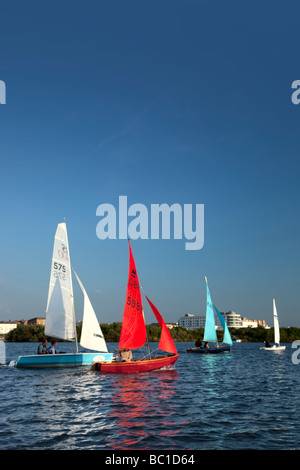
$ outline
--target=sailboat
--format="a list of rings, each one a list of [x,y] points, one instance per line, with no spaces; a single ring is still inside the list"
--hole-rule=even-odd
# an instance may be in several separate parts
[[[44,334],[53,338],[75,342],[75,352],[56,354],[39,354],[24,356],[19,356],[16,365],[18,367],[61,367],[88,366],[92,364],[96,357],[98,361],[109,361],[113,359],[113,354],[108,352],[107,346],[95,313],[89,298],[77,274],[73,268],[73,270],[83,294],[84,298],[84,306],[82,328],[80,344],[84,348],[97,352],[78,352],[72,278],[71,267],[66,222],[58,224],[55,236],[47,305],[46,312],[46,320]]]
[[[121,332],[119,343],[119,349],[132,350],[138,349],[144,346],[147,341],[146,327],[142,302],[140,285],[129,239],[129,271],[127,289]],[[100,362],[95,360],[93,366],[93,370],[110,373],[128,373],[145,372],[154,370],[173,365],[179,357],[178,353],[170,333],[160,313],[153,303],[145,296],[161,328],[161,335],[158,347],[157,348],[170,354],[153,357],[151,357],[150,349],[147,357],[140,360],[131,360],[128,362],[123,362],[116,360],[112,362]]]
[[[210,341],[216,344],[212,347],[198,347],[190,348],[186,351],[190,353],[211,354],[216,354],[226,352],[230,352],[232,341],[230,333],[225,320],[223,316],[215,306],[213,305],[208,285],[207,279],[205,276],[207,294],[206,313],[205,327],[204,332],[204,336],[203,341],[208,344]],[[215,321],[214,308],[223,328],[224,332],[223,340],[223,344],[219,345],[217,338]]]
[[[280,343],[280,334],[279,323],[276,305],[275,303],[275,299],[273,299],[273,312],[274,332],[274,342],[275,344],[271,347],[262,347],[259,349],[264,350],[277,351],[286,349],[286,346],[281,346]]]

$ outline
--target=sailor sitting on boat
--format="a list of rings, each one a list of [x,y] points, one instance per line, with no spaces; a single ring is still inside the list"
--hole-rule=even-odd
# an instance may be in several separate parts
[[[131,351],[128,349],[117,349],[119,352],[116,357],[115,359],[118,359],[118,357],[121,362],[128,362],[132,360],[132,351]]]
[[[58,353],[56,351],[57,342],[56,341],[52,341],[51,343],[51,347],[48,349],[48,353],[50,354],[54,354]]]
[[[47,346],[47,342],[48,342],[46,338],[43,338],[42,344],[39,345],[38,350],[38,354],[46,354],[48,353]]]

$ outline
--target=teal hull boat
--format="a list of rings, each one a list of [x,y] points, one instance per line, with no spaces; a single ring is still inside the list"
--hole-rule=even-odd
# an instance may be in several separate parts
[[[113,353],[63,353],[59,354],[51,354],[35,355],[19,356],[17,360],[16,367],[23,368],[40,368],[63,367],[91,366],[95,360],[98,362],[107,362],[111,361],[113,357]]]
[[[206,354],[218,354],[228,352],[230,352],[232,344],[232,339],[224,317],[223,316],[212,302],[211,296],[208,285],[207,279],[205,276],[207,294],[206,311],[206,318],[205,322],[204,335],[203,339],[204,343],[214,343],[214,347],[206,347],[204,344],[204,347],[196,347],[187,349],[187,353]],[[216,328],[214,309],[216,313],[224,330],[224,334],[223,338],[222,345],[219,345],[217,337]]]
[[[99,362],[109,362],[113,359],[113,354],[109,352],[98,320],[92,305],[85,289],[74,269],[73,270],[83,294],[84,300],[82,327],[81,333],[80,344],[85,350],[94,352],[79,352],[78,347],[74,303],[73,288],[71,266],[67,233],[66,222],[58,224],[54,240],[50,279],[46,312],[46,320],[44,333],[46,337],[75,342],[75,351],[67,353],[45,354],[37,354],[25,356],[19,356],[15,363],[16,367],[27,368],[70,367],[87,366],[91,366],[96,359]]]
[[[187,349],[188,354],[189,353],[206,354],[217,354],[221,353],[230,352],[231,349],[230,346],[218,346],[220,347],[206,348],[196,348],[198,347]]]

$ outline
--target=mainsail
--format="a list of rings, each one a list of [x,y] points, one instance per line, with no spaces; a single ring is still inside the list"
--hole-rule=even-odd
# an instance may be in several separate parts
[[[280,344],[280,336],[279,323],[276,306],[275,301],[275,299],[273,299],[273,311],[274,329],[274,340],[275,344]]]
[[[76,330],[74,304],[73,290],[71,272],[71,267],[67,234],[66,223],[59,223],[55,235],[48,297],[46,313],[45,335],[61,339],[73,341],[76,340]]]
[[[144,318],[139,281],[131,248],[130,241],[129,242],[129,271],[127,289],[121,333],[119,344],[120,348],[131,349],[136,349],[143,346],[146,340],[146,327]]]
[[[205,277],[206,284],[207,290],[207,295],[206,314],[206,318],[205,325],[204,336],[203,340],[206,342],[217,342],[217,337],[215,325],[214,311],[209,289],[208,287],[207,278]]]
[[[80,342],[81,346],[88,349],[104,352],[108,352],[107,346],[94,310],[92,305],[83,285],[74,269],[73,270],[74,272],[84,296],[84,308],[83,315],[82,328]]]
[[[161,315],[157,309],[152,303],[146,295],[146,298],[159,324],[162,330],[159,344],[158,349],[174,354],[177,354],[177,350],[168,328],[167,327]]]

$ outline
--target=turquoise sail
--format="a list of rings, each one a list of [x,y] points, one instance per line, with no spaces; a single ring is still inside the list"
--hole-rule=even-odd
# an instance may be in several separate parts
[[[209,289],[206,277],[205,277],[207,289],[207,296],[206,315],[205,328],[204,332],[204,336],[203,340],[209,342],[217,342],[217,337],[215,325],[214,312]]]
[[[228,328],[224,317],[223,316],[214,305],[214,307],[218,316],[219,319],[224,330],[224,333],[223,342],[227,344],[232,345],[232,341],[230,333]]]

